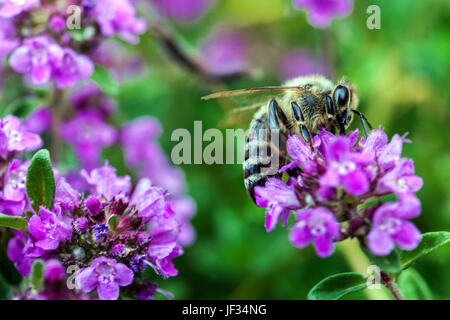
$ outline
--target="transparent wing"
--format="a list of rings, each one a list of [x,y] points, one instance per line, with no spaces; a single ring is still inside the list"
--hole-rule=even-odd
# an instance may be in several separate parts
[[[235,90],[218,92],[202,97],[203,100],[216,99],[226,98],[231,100],[239,106],[246,106],[266,103],[270,99],[278,96],[283,93],[287,90],[302,90],[298,87],[294,86],[281,86],[279,87],[267,87]]]
[[[248,124],[251,120],[253,118],[253,114],[267,102],[265,101],[264,103],[256,104],[251,105],[233,109],[227,112],[223,118],[219,123],[219,127],[226,127],[233,126],[241,124]]]

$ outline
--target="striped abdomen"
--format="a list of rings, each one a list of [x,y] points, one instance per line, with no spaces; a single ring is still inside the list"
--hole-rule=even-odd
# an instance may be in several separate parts
[[[274,126],[273,120],[270,124],[270,120],[274,119],[274,112],[273,105],[269,104],[269,109],[267,113],[267,106],[263,106],[255,115],[251,123],[249,132],[245,148],[245,160],[243,164],[244,178],[245,186],[251,198],[255,201],[254,190],[255,186],[263,186],[269,177],[282,177],[278,172],[279,168],[285,165],[286,161],[286,157],[285,148],[287,136],[285,130],[287,120],[283,117],[278,117],[277,122],[278,129]]]

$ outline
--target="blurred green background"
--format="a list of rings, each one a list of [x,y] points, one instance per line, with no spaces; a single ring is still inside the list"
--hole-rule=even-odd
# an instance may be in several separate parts
[[[450,150],[449,109],[450,3],[446,0],[425,1],[395,0],[364,1],[355,2],[353,13],[347,18],[334,20],[326,35],[333,57],[334,81],[345,75],[358,87],[361,109],[376,127],[381,124],[389,135],[407,133],[413,143],[404,145],[404,156],[415,159],[416,174],[424,178],[424,186],[418,195],[423,205],[422,216],[414,221],[422,232],[450,230]],[[356,262],[360,272],[365,272],[366,263],[357,256],[351,256],[355,262],[352,266],[342,253],[342,246],[338,245],[336,254],[325,260],[318,258],[311,247],[301,250],[295,248],[288,240],[288,228],[277,227],[272,233],[266,233],[263,225],[265,210],[254,205],[248,197],[243,184],[241,165],[204,165],[183,165],[189,193],[197,201],[198,211],[192,222],[198,235],[196,242],[174,261],[179,271],[179,277],[159,281],[160,286],[173,292],[177,299],[304,299],[313,285],[326,276],[339,272],[352,271]],[[170,22],[171,28],[183,42],[184,49],[194,55],[207,35],[217,26],[228,26],[243,36],[247,44],[248,57],[251,68],[259,70],[260,77],[243,79],[227,83],[227,88],[231,89],[280,84],[279,63],[282,56],[292,49],[307,48],[318,57],[322,55],[324,31],[311,27],[306,21],[305,13],[294,9],[289,0],[220,0],[200,21],[187,25]],[[148,72],[122,85],[119,101],[121,116],[127,121],[144,114],[155,116],[163,123],[164,133],[159,140],[168,155],[176,142],[170,141],[172,131],[178,128],[187,128],[193,134],[194,120],[203,120],[203,130],[216,127],[225,114],[219,103],[201,101],[200,97],[218,89],[177,65],[166,54],[153,36],[142,37],[139,50],[148,62]],[[428,283],[436,298],[450,299],[450,248],[443,248],[419,262],[416,267]],[[366,26],[367,6],[377,4],[381,10],[381,30],[369,30]],[[345,299],[365,299],[374,293],[365,291],[350,295]],[[354,120],[353,127],[360,125]]]

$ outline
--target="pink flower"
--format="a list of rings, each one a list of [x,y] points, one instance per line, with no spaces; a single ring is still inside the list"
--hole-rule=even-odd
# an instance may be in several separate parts
[[[117,260],[104,257],[100,257],[93,260],[90,267],[82,269],[78,275],[82,292],[90,292],[96,288],[100,299],[105,300],[117,300],[119,296],[119,286],[127,286],[132,283],[134,275],[133,271],[125,265],[116,261]]]
[[[38,4],[39,4],[39,0],[0,0],[0,4],[3,3],[0,10],[0,16],[7,18],[10,18],[20,14],[21,13],[30,9]]]
[[[321,257],[326,257],[332,254],[334,250],[333,241],[339,234],[339,225],[332,212],[323,207],[318,207],[316,208],[297,212],[297,221],[290,233],[289,238],[292,243],[296,246],[302,248],[309,244],[312,240],[317,253]]]
[[[294,6],[298,8],[307,12],[307,18],[309,23],[313,26],[319,28],[324,28],[330,25],[331,21],[334,17],[345,17],[349,15],[352,11],[353,7],[353,0],[293,0]]]

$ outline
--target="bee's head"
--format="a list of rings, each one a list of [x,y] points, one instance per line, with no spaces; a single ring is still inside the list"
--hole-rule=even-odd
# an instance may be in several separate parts
[[[341,80],[334,90],[332,97],[335,111],[336,115],[336,119],[341,133],[345,132],[345,128],[347,128],[351,122],[353,118],[353,113],[351,110],[357,108],[358,100],[357,96],[356,89],[353,85],[346,80]]]

